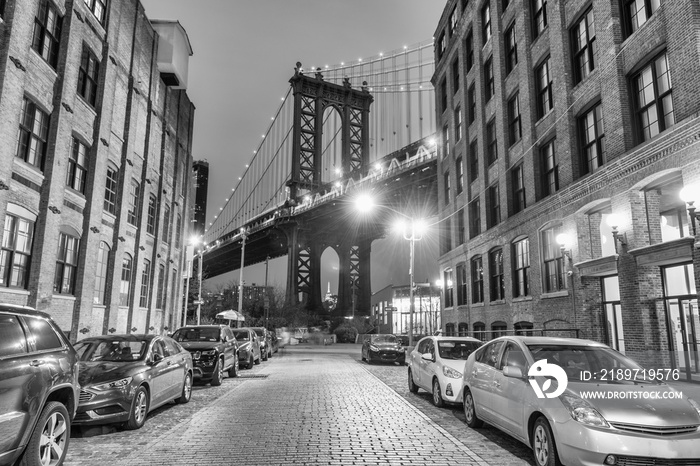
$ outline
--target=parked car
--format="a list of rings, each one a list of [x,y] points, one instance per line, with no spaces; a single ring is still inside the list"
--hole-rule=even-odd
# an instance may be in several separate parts
[[[262,360],[266,362],[268,358],[272,356],[271,341],[270,333],[266,328],[262,327],[251,327],[252,330],[257,334],[260,346]]]
[[[238,373],[238,345],[231,328],[225,325],[201,325],[199,326],[188,326],[180,328],[173,333],[172,338],[179,343],[192,354],[194,369],[194,381],[199,381],[205,383],[210,382],[212,386],[221,385],[225,371],[229,377],[236,377]]]
[[[0,304],[0,433],[0,464],[12,464],[21,457],[21,464],[59,465],[63,463],[69,446],[72,419],[75,415],[79,396],[78,359],[75,351],[65,336],[48,314],[23,307]]]
[[[238,345],[238,352],[239,366],[251,369],[254,364],[260,364],[261,358],[260,344],[256,333],[251,328],[237,328],[232,330]]]
[[[80,399],[75,424],[82,425],[123,423],[128,430],[142,428],[149,412],[173,400],[177,403],[188,403],[191,396],[193,373],[192,356],[181,345],[171,338],[163,336],[138,334],[107,335],[87,338],[76,343],[75,347],[80,359]]]
[[[272,352],[273,354],[278,352],[279,348],[280,339],[277,335],[275,331],[270,331],[271,342]]]
[[[508,336],[495,339],[474,352],[467,360],[463,378],[463,404],[466,421],[470,427],[477,427],[486,422],[504,431],[532,448],[537,466],[565,465],[675,464],[700,464],[700,403],[687,397],[677,398],[679,393],[666,384],[655,380],[659,372],[646,371],[632,360],[602,344],[591,341],[565,338]],[[549,377],[535,376],[537,372]],[[533,377],[527,376],[532,368]]]
[[[465,364],[469,355],[482,345],[482,341],[469,337],[452,337],[430,336],[421,339],[411,352],[408,359],[408,384],[410,392],[417,393],[420,388],[432,393],[433,404],[438,407],[443,407],[445,402],[456,403],[462,403],[462,380]]]
[[[362,347],[362,360],[366,361],[370,364],[375,361],[388,362],[397,362],[403,365],[406,360],[406,352],[399,339],[394,334],[373,334],[364,340]]]

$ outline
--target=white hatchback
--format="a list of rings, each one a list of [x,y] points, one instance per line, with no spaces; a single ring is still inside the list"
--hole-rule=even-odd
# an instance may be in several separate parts
[[[408,385],[411,392],[416,393],[421,388],[432,393],[433,404],[438,407],[444,406],[445,402],[458,403],[462,402],[462,385],[461,381],[466,361],[470,354],[483,344],[476,338],[465,337],[429,336],[420,340],[408,356]]]

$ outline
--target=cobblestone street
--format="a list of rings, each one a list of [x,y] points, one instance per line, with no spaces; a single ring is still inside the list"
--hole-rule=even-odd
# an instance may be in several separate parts
[[[151,413],[143,428],[134,432],[107,427],[83,431],[74,428],[66,466],[110,464],[121,465],[171,464],[249,465],[294,464],[414,464],[437,465],[468,464],[528,464],[529,450],[493,429],[471,430],[463,423],[460,407],[438,409],[432,406],[426,393],[410,394],[406,387],[406,367],[368,364],[360,361],[360,346],[340,345],[328,347],[295,347],[282,350],[267,362],[245,371],[236,379],[226,378],[220,387],[196,386],[190,403],[183,405],[169,404]]]

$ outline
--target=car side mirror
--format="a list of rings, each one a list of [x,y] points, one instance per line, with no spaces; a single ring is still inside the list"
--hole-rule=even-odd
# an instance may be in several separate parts
[[[512,366],[506,366],[503,368],[503,372],[504,376],[514,378],[523,378],[523,373],[521,368],[520,367]]]
[[[423,353],[421,356],[422,359],[428,361],[433,361],[433,355],[430,353]]]

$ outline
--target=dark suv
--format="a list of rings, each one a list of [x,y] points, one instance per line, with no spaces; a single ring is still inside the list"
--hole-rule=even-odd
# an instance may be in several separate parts
[[[0,464],[11,464],[22,456],[22,464],[49,464],[46,459],[52,464],[60,465],[65,458],[70,438],[70,427],[76,411],[79,394],[78,371],[78,360],[75,351],[65,336],[48,314],[23,307],[0,304]]]
[[[202,325],[198,326],[187,326],[179,329],[171,336],[192,354],[194,369],[194,379],[205,383],[210,381],[212,386],[221,385],[225,370],[230,377],[236,377],[238,369],[238,345],[231,329],[224,325]]]

